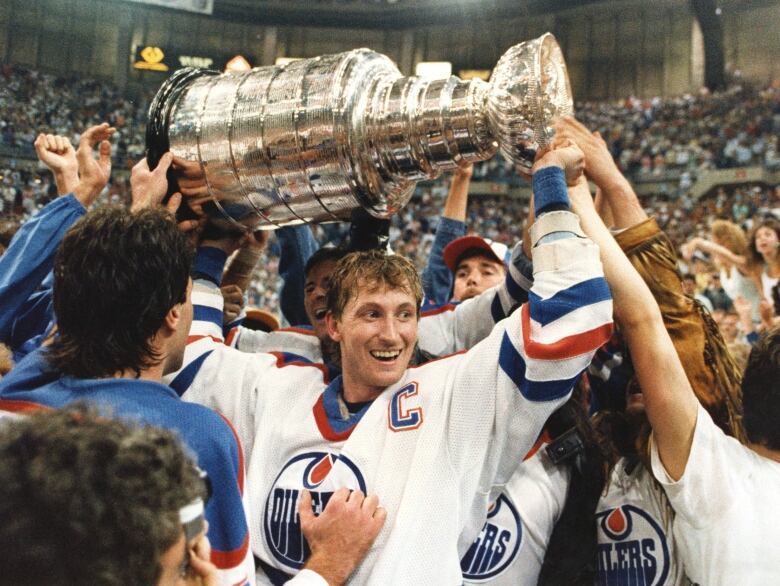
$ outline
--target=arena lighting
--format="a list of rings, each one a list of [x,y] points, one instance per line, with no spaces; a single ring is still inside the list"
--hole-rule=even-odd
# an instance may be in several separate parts
[[[448,77],[452,74],[452,64],[449,62],[421,62],[416,65],[415,72],[417,76],[429,79],[444,79]]]
[[[251,64],[241,55],[236,55],[227,62],[225,68],[225,72],[238,72],[247,71],[251,69]]]
[[[470,69],[468,70],[461,70],[457,73],[459,77],[464,80],[468,80],[476,78],[488,81],[492,72],[491,70],[482,70]]]

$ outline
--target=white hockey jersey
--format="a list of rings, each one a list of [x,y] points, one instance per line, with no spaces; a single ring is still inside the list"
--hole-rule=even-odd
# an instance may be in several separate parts
[[[602,586],[622,585],[631,586],[680,586],[690,584],[686,577],[672,530],[674,514],[661,486],[654,482],[652,475],[641,463],[636,462],[630,471],[626,469],[628,462],[624,457],[614,467],[604,494],[598,502],[596,517],[599,548],[598,559],[598,583]]]
[[[461,560],[464,583],[497,586],[535,586],[538,582],[548,543],[565,504],[570,478],[570,466],[552,464],[543,446],[535,454],[522,462],[499,497],[490,507],[486,521],[478,537]]]
[[[497,325],[489,336],[468,352],[408,369],[399,381],[355,415],[348,413],[340,397],[341,378],[327,384],[323,365],[287,361],[284,354],[246,354],[221,344],[217,324],[196,319],[181,372],[176,376],[185,399],[211,405],[232,420],[245,447],[248,484],[252,506],[252,543],[265,574],[258,582],[278,584],[301,568],[308,554],[296,511],[301,489],[311,490],[316,508],[323,508],[333,491],[343,486],[377,494],[389,518],[369,553],[350,579],[353,584],[461,584],[460,560],[480,532],[488,505],[497,498],[518,465],[517,455],[528,452],[550,413],[567,399],[575,381],[595,351],[611,334],[612,302],[603,276],[597,247],[585,238],[574,238],[541,245],[549,248],[537,264],[531,302]],[[192,300],[199,306],[221,308],[221,295],[211,283],[197,283]]]
[[[422,350],[438,357],[471,348],[489,334],[495,324],[506,317],[514,307],[526,300],[531,284],[514,264],[510,261],[504,282],[465,302],[423,307],[418,327],[418,344]],[[255,331],[239,326],[229,333],[226,343],[245,352],[283,352],[287,360],[300,360],[312,362],[322,362],[323,358],[319,342],[312,329],[300,327],[283,328],[272,332]],[[512,257],[522,254],[522,245],[516,245]]]

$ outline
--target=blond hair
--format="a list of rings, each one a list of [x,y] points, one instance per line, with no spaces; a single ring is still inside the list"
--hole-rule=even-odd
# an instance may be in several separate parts
[[[725,220],[716,220],[712,223],[711,230],[713,239],[733,253],[744,258],[746,265],[744,268],[749,272],[753,273],[760,264],[762,260],[757,259],[751,252],[748,238],[744,231],[737,225],[732,222]]]
[[[377,250],[363,252],[353,252],[339,260],[330,278],[330,284],[327,296],[327,307],[336,319],[340,318],[349,300],[355,297],[360,290],[367,288],[372,289],[383,285],[389,288],[403,290],[415,297],[418,317],[423,296],[421,280],[412,262],[406,258],[393,254],[389,255]]]
[[[713,238],[717,239],[718,243],[726,248],[736,255],[748,256],[748,240],[743,230],[735,224],[726,220],[716,220],[712,223],[711,230]]]

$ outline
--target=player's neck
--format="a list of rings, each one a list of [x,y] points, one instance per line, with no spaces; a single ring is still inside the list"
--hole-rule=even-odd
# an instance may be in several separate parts
[[[342,398],[349,403],[362,403],[372,401],[378,397],[384,389],[360,383],[356,381],[345,371],[343,375]]]
[[[780,463],[780,450],[773,450],[762,444],[755,443],[749,442],[748,445],[749,448],[758,454],[763,457],[774,461]]]

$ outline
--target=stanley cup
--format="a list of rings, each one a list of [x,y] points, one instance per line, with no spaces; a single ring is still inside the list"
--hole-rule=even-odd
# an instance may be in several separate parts
[[[440,80],[403,76],[388,57],[366,49],[292,62],[285,66],[260,67],[237,75],[190,69],[180,70],[165,82],[151,104],[146,139],[152,166],[166,149],[187,163],[178,166],[179,181],[202,186],[203,208],[215,223],[226,228],[257,229],[349,219],[351,210],[361,206],[376,217],[387,218],[408,203],[417,181],[436,178],[442,171],[454,169],[459,161],[477,162],[490,158],[498,150],[516,164],[530,168],[536,151],[548,144],[552,136],[552,123],[559,117],[572,112],[571,90],[562,52],[551,33],[513,47],[501,57],[488,83],[478,79],[465,81],[453,76]]]

